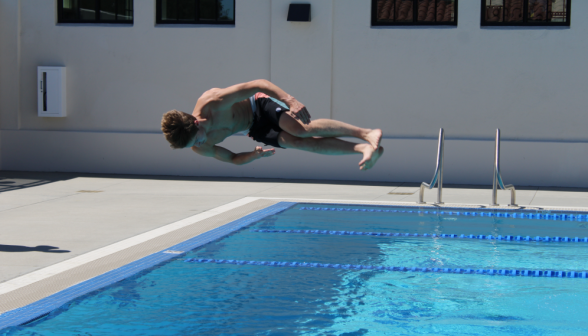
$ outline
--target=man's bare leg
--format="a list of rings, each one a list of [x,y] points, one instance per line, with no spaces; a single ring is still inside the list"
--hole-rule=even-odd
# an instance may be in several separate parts
[[[282,129],[290,134],[300,138],[319,137],[333,137],[350,136],[364,140],[371,144],[374,150],[379,148],[382,135],[382,131],[379,129],[368,129],[362,128],[339,121],[330,119],[323,119],[311,120],[309,124],[304,124],[285,112],[280,118],[279,125]]]
[[[359,153],[363,155],[363,159],[359,162],[360,170],[367,170],[372,168],[383,153],[384,151],[383,147],[379,147],[377,151],[369,144],[362,143],[360,144],[344,141],[333,137],[317,138],[302,138],[294,136],[286,132],[281,132],[278,138],[278,142],[282,147],[303,150],[315,153],[329,155],[346,155]]]

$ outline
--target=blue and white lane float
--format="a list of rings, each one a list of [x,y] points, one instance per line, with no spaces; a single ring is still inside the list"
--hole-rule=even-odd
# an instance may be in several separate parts
[[[467,235],[463,234],[459,235],[453,234],[434,234],[402,233],[380,232],[341,231],[323,230],[288,230],[266,229],[252,229],[251,232],[268,233],[286,233],[309,234],[336,235],[348,235],[392,237],[425,238],[449,238],[468,239],[487,240],[510,241],[518,241],[553,242],[565,242],[588,243],[588,237],[581,238],[577,237],[572,238],[566,237],[551,237],[547,236],[543,237],[539,236],[534,237],[528,236],[521,236],[499,235],[495,236],[491,235]]]
[[[440,215],[463,216],[489,217],[508,218],[533,219],[553,220],[574,221],[588,221],[588,214],[578,213],[564,213],[556,212],[542,213],[520,212],[478,211],[474,211],[470,209],[433,210],[413,209],[378,209],[335,207],[300,207],[299,210],[324,211],[339,211],[381,213],[411,213],[425,215]]]
[[[263,261],[232,260],[218,259],[190,258],[183,261],[190,263],[208,263],[225,264],[248,265],[283,267],[295,267],[326,268],[356,270],[390,271],[401,272],[443,273],[454,274],[468,274],[485,275],[508,276],[543,277],[570,278],[577,278],[588,279],[588,271],[563,271],[541,270],[494,269],[449,268],[404,267],[392,267],[363,265],[341,264],[310,263],[304,262]]]

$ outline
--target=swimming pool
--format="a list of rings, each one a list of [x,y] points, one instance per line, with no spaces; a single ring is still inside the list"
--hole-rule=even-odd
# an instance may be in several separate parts
[[[534,335],[588,334],[587,320],[588,280],[582,277],[588,269],[588,243],[583,240],[588,234],[588,218],[582,213],[492,210],[484,209],[446,209],[292,203],[282,205],[282,210],[254,221],[237,231],[145,270],[131,277],[71,301],[47,315],[23,325],[2,330],[1,335],[40,335],[113,334],[119,335],[284,334],[366,335],[426,334],[451,335],[461,334]],[[187,245],[180,244],[171,250],[180,250]]]

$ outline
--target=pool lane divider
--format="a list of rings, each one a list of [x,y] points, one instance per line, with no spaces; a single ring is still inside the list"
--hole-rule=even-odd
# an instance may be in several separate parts
[[[0,314],[0,334],[7,328],[22,325],[38,319],[79,297],[126,279],[138,273],[184,254],[189,251],[216,240],[270,216],[288,209],[298,203],[292,202],[280,202],[203,233],[159,252],[154,253],[123,266],[77,284],[25,306],[5,312]]]
[[[581,238],[577,237],[572,238],[566,237],[551,237],[547,236],[543,237],[538,236],[534,237],[528,236],[512,236],[508,235],[504,236],[500,235],[495,236],[491,235],[471,235],[441,234],[435,234],[401,233],[379,232],[340,231],[324,230],[288,230],[266,229],[252,229],[251,232],[266,233],[285,233],[308,234],[333,235],[345,235],[393,237],[424,238],[451,238],[466,239],[487,240],[510,241],[520,241],[551,242],[565,242],[588,243],[588,237]]]
[[[547,213],[515,212],[511,211],[507,212],[489,211],[473,211],[469,209],[467,210],[426,210],[390,209],[379,209],[353,208],[331,207],[300,207],[299,210],[322,211],[356,212],[385,213],[411,213],[427,215],[441,215],[464,216],[489,217],[506,218],[537,219],[552,220],[575,221],[588,221],[588,214],[551,212]]]
[[[448,268],[405,267],[392,267],[363,265],[341,264],[310,263],[304,262],[257,261],[216,259],[189,258],[183,261],[189,263],[205,263],[226,264],[247,265],[285,267],[331,268],[336,269],[361,270],[388,271],[401,272],[441,273],[456,274],[495,275],[500,276],[547,277],[566,278],[577,278],[588,279],[588,272],[539,270],[495,269]]]

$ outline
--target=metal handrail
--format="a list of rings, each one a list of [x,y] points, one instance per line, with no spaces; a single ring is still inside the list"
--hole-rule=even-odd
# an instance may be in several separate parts
[[[516,191],[514,185],[504,185],[501,175],[500,170],[500,131],[498,128],[496,132],[495,145],[495,158],[494,167],[493,184],[493,188],[492,201],[491,206],[498,206],[497,199],[497,188],[499,187],[503,190],[511,190],[511,202],[508,206],[517,206],[516,201]]]
[[[437,159],[437,163],[435,172],[432,180],[430,184],[423,182],[420,187],[419,198],[418,204],[424,204],[427,203],[423,201],[425,188],[432,189],[437,182],[438,189],[437,202],[434,204],[444,204],[442,201],[443,170],[444,146],[444,130],[445,129],[441,128],[439,134],[438,146]]]

